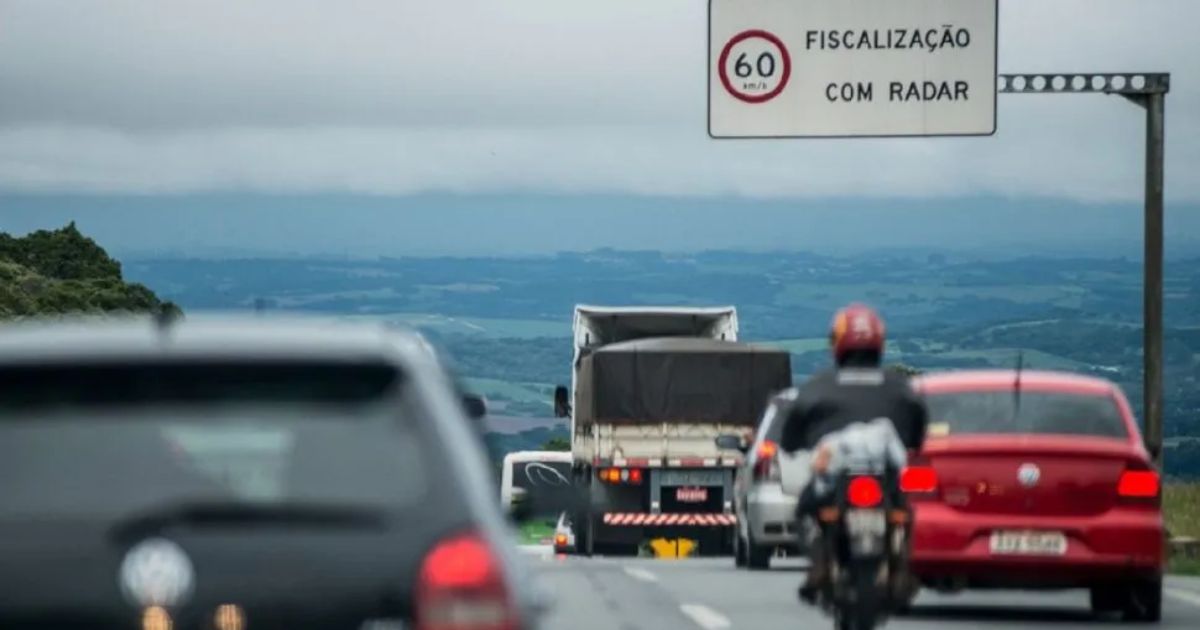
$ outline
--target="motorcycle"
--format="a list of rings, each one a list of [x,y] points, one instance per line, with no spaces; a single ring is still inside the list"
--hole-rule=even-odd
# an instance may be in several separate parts
[[[911,514],[899,485],[899,473],[891,466],[868,462],[858,462],[841,470],[834,478],[831,500],[820,510],[821,544],[825,544],[829,560],[829,578],[821,595],[821,606],[834,620],[836,630],[871,630],[881,625],[907,602],[903,582],[907,544],[907,529]]]

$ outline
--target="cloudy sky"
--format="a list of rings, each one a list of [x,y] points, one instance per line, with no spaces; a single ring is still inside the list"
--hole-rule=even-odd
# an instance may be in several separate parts
[[[0,191],[151,193],[224,190],[405,194],[424,191],[479,192],[631,193],[656,195],[857,196],[1036,195],[1088,201],[1136,200],[1141,193],[1141,120],[1133,106],[1113,96],[1001,96],[998,136],[984,139],[718,142],[705,133],[706,3],[702,0],[252,0],[107,0],[0,0]],[[1200,42],[1194,35],[1200,4],[1196,0],[1005,0],[1001,5],[1000,71],[1165,70],[1175,74],[1168,106],[1168,196],[1175,201],[1200,200]]]
[[[1104,95],[1001,95],[998,134],[990,138],[718,141],[706,134],[707,1],[701,0],[106,0],[0,0],[0,230],[21,232],[74,219],[118,251],[230,248],[336,252],[552,251],[555,247],[636,246],[693,247],[816,246],[830,243],[828,224],[859,208],[890,246],[991,242],[998,247],[1048,236],[1139,245],[1144,120],[1132,103]],[[1169,71],[1167,167],[1168,243],[1200,240],[1200,44],[1194,30],[1200,11],[1197,0],[1001,0],[1000,72]],[[993,199],[995,230],[979,230],[971,199]],[[597,217],[590,227],[545,218],[572,208]],[[739,230],[726,229],[721,199],[737,200]],[[634,229],[652,214],[659,227],[652,235]],[[888,211],[888,200],[909,203],[905,214]],[[846,243],[862,244],[858,229],[846,228]],[[714,225],[699,237],[695,224]]]

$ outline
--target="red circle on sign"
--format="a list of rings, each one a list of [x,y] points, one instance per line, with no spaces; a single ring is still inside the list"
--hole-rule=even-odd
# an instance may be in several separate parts
[[[776,36],[764,30],[754,29],[741,32],[732,38],[724,47],[719,57],[718,63],[719,77],[726,90],[734,97],[748,103],[760,103],[768,101],[782,92],[790,78],[791,68],[790,56],[782,41]],[[778,48],[782,57],[783,69],[779,84],[771,91],[758,95],[747,95],[736,90],[727,73],[726,65],[730,54],[734,46],[748,39],[759,38],[764,39],[773,44]]]

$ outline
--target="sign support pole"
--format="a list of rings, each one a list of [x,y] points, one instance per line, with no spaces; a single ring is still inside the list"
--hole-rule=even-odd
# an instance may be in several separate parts
[[[1144,256],[1144,341],[1144,397],[1145,439],[1156,466],[1162,469],[1163,413],[1163,291],[1164,245],[1164,143],[1165,93],[1155,93],[1146,96],[1142,101],[1147,114],[1146,142]]]
[[[999,92],[1004,93],[1067,93],[1094,92],[1120,95],[1146,110],[1144,218],[1143,356],[1143,397],[1144,441],[1157,469],[1162,470],[1163,442],[1163,285],[1164,251],[1164,191],[1165,97],[1169,91],[1170,73],[1140,73],[1136,74],[1073,74],[999,75]]]

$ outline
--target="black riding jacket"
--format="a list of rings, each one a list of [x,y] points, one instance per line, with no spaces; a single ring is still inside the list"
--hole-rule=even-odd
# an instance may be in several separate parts
[[[779,412],[786,415],[780,445],[784,451],[811,450],[825,436],[857,422],[866,422],[886,416],[892,421],[901,440],[910,451],[919,451],[924,444],[927,421],[927,409],[923,399],[912,390],[907,375],[876,367],[846,367],[827,370],[816,374],[801,386],[789,392],[788,402]]]

